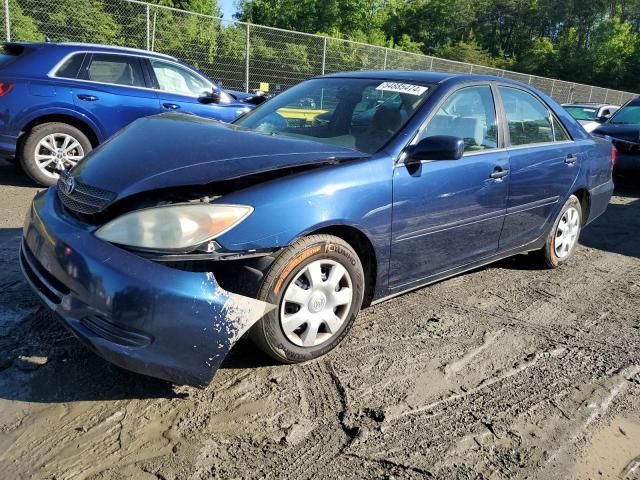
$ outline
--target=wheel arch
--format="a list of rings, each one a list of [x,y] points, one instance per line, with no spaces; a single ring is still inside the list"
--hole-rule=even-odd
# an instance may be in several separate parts
[[[40,115],[32,119],[21,128],[21,133],[20,137],[22,142],[26,138],[28,133],[35,127],[42,124],[55,122],[68,124],[76,128],[85,134],[94,148],[100,144],[100,138],[97,132],[97,129],[88,122],[73,115],[62,113],[48,113],[43,115]]]
[[[580,202],[582,213],[582,224],[585,225],[588,221],[590,212],[591,200],[591,196],[587,188],[579,188],[572,193],[577,197]]]
[[[363,302],[363,306],[369,306],[373,298],[375,291],[377,275],[377,259],[374,247],[368,236],[361,230],[355,227],[348,225],[329,225],[316,229],[305,234],[305,236],[310,235],[323,234],[332,235],[343,240],[353,247],[356,252],[361,259],[365,276],[365,290]]]

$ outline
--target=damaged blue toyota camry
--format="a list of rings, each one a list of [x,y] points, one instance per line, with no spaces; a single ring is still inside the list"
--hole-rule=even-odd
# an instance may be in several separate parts
[[[343,340],[363,307],[514,254],[529,252],[544,267],[555,268],[570,260],[582,228],[604,212],[613,190],[611,142],[589,136],[560,106],[540,91],[504,78],[425,72],[386,72],[343,73],[310,79],[273,98],[230,125],[190,115],[171,113],[135,120],[61,177],[57,185],[36,195],[25,222],[19,262],[32,288],[74,334],[100,356],[126,369],[183,384],[206,386],[236,341],[246,333],[261,350],[282,363],[303,362],[326,354]]]

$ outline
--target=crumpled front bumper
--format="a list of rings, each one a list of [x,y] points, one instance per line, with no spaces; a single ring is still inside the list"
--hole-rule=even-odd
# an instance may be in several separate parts
[[[26,279],[44,302],[80,340],[105,359],[123,368],[176,383],[197,386],[207,385],[234,344],[248,329],[274,307],[270,304],[229,292],[220,287],[212,274],[185,272],[155,263],[103,241],[93,235],[92,228],[67,214],[58,202],[55,187],[36,195],[25,221],[20,257],[20,263]]]

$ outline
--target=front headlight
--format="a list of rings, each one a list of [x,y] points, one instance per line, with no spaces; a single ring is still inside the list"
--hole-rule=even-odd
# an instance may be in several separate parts
[[[96,236],[111,243],[143,249],[160,250],[183,251],[191,247],[196,247],[217,237],[233,228],[254,211],[251,206],[200,203],[167,206],[144,209],[128,213],[109,222],[96,231]]]

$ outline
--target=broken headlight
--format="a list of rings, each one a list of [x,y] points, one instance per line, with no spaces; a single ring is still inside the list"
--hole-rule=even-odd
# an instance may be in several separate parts
[[[221,235],[236,226],[252,213],[253,208],[249,206],[200,203],[193,204],[181,204],[150,208],[134,211],[121,216],[111,221],[100,228],[95,233],[97,237],[108,242],[130,247],[149,250],[184,251],[195,248]]]

